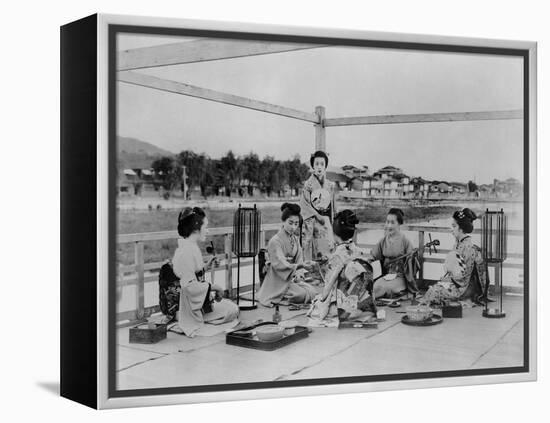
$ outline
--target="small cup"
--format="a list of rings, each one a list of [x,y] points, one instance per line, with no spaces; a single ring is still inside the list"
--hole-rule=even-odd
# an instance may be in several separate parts
[[[286,336],[293,335],[295,332],[295,328],[293,327],[291,328],[285,328],[284,331],[284,335]]]
[[[284,329],[283,334],[286,336],[293,335],[295,332],[295,328],[297,324],[297,322],[293,320],[289,320],[291,321],[284,321],[279,323],[279,326]]]

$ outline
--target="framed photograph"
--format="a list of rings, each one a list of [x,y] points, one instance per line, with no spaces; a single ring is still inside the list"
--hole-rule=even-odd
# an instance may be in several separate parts
[[[92,407],[107,408],[536,380],[536,42],[527,42],[107,15],[97,14],[61,27],[61,258],[61,395]]]

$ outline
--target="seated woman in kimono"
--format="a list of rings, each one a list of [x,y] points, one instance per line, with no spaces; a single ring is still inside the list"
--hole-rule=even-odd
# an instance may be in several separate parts
[[[335,184],[326,178],[326,171],[328,164],[328,156],[322,151],[317,151],[310,157],[310,163],[313,173],[305,182],[300,201],[301,212],[303,220],[302,236],[303,242],[304,256],[305,260],[316,260],[323,257],[327,257],[332,251],[334,242],[332,232],[332,223],[334,211],[334,196]]]
[[[313,318],[321,320],[336,316],[340,318],[351,319],[365,311],[374,309],[374,299],[369,284],[372,280],[372,269],[368,261],[370,256],[366,250],[356,246],[353,240],[358,220],[353,210],[343,210],[334,217],[333,233],[336,246],[334,251],[329,258],[328,271],[325,285],[322,292],[315,299],[315,303],[308,315]]]
[[[205,267],[198,243],[200,241],[204,242],[207,234],[208,219],[201,208],[187,208],[178,215],[178,233],[182,238],[178,240],[178,245],[172,261],[174,273],[180,278],[181,291],[178,315],[178,325],[185,335],[193,337],[204,323],[219,324],[230,322],[237,319],[239,312],[238,306],[229,300],[223,298],[223,288],[205,281]],[[215,301],[212,301],[211,293],[215,294]]]
[[[271,238],[267,247],[270,263],[268,270],[258,294],[260,303],[265,306],[270,306],[285,299],[291,303],[309,303],[318,292],[317,288],[303,281],[305,272],[312,269],[315,263],[309,261],[304,261],[302,249],[296,234],[300,224],[300,206],[296,204],[284,203],[281,208],[282,214],[281,218],[283,222],[282,226],[278,233]]]
[[[469,234],[473,232],[473,222],[477,218],[474,212],[467,208],[460,211],[457,211],[453,214],[451,224],[451,230],[455,240],[455,245],[454,250],[449,253],[445,261],[444,267],[445,273],[439,282],[431,286],[420,301],[420,303],[429,305],[433,303],[440,304],[445,301],[451,301],[460,300],[470,285],[472,273],[476,266],[484,264],[478,247],[474,245]]]
[[[399,258],[413,252],[413,245],[406,236],[402,233],[400,228],[404,220],[404,213],[399,208],[391,208],[387,214],[385,225],[385,235],[374,247],[371,251],[372,261],[380,260],[383,276],[374,283],[374,293],[376,298],[398,294],[406,290],[408,284],[406,275],[407,257]],[[417,292],[416,285],[410,289],[414,292]]]

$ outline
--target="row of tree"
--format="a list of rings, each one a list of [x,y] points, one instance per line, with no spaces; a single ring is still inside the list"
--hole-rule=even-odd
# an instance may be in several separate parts
[[[287,186],[291,189],[299,189],[309,175],[309,166],[301,162],[300,158],[297,154],[292,160],[280,161],[271,156],[267,156],[261,159],[254,153],[237,157],[231,150],[219,159],[213,159],[204,153],[198,154],[187,149],[174,157],[165,156],[157,159],[152,163],[152,167],[167,190],[171,191],[183,184],[183,167],[186,167],[186,182],[188,187],[200,187],[201,195],[205,197],[209,195],[217,195],[221,190],[228,196],[233,192],[246,190],[251,196],[255,187],[268,195],[274,193],[281,193]]]

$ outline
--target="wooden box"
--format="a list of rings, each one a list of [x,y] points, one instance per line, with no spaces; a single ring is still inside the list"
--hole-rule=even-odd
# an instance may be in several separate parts
[[[448,303],[442,307],[442,317],[445,318],[462,318],[463,316],[463,312],[462,314],[463,309],[461,304],[459,303]]]
[[[130,328],[129,333],[129,343],[151,344],[156,343],[166,338],[167,334],[167,325],[163,324],[153,324],[156,326],[154,328],[150,328],[147,324],[141,324],[134,327]]]

